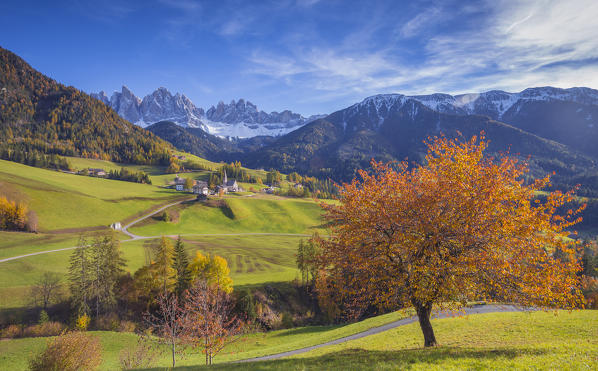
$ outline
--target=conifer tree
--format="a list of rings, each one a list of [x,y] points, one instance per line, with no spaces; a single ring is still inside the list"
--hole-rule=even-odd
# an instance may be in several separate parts
[[[191,278],[190,272],[188,267],[189,265],[189,258],[186,252],[180,235],[179,235],[174,248],[173,268],[176,272],[175,293],[180,297],[184,291],[188,288]]]
[[[73,308],[80,314],[84,314],[88,313],[90,309],[89,305],[90,295],[89,297],[92,281],[92,272],[88,242],[85,237],[81,236],[77,246],[70,258],[69,275],[72,304]]]
[[[95,302],[96,317],[101,313],[99,312],[108,310],[116,304],[116,299],[115,290],[118,278],[124,273],[125,261],[121,254],[119,242],[111,232],[110,234],[100,235],[96,236],[92,245],[91,261],[95,275],[93,278],[93,291]]]

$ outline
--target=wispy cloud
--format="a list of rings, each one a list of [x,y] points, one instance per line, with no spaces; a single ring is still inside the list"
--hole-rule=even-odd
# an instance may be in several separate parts
[[[419,32],[432,21],[439,18],[441,16],[441,12],[440,7],[434,6],[429,8],[418,14],[410,20],[403,25],[400,29],[400,35],[403,37],[410,37],[414,36]]]
[[[304,41],[281,52],[261,49],[254,50],[248,58],[251,64],[248,72],[276,79],[297,89],[310,89],[320,98],[333,100],[337,98],[394,91],[407,93],[458,92],[486,90],[494,88],[516,90],[531,86],[546,85],[564,86],[583,85],[598,86],[598,37],[598,23],[594,20],[598,11],[598,2],[594,0],[556,1],[504,1],[495,2],[483,2],[483,10],[466,7],[453,9],[451,14],[445,14],[446,9],[433,6],[414,15],[403,23],[399,30],[402,38],[417,38],[405,47],[389,38],[386,47],[370,48],[389,24],[364,25],[363,29],[348,34],[335,45],[311,47]],[[417,37],[424,30],[451,17],[463,23],[463,27],[442,30],[428,40]],[[469,15],[473,12],[482,12],[484,16],[471,21]],[[409,54],[409,45],[417,48],[415,58]],[[380,17],[377,22],[390,21]]]

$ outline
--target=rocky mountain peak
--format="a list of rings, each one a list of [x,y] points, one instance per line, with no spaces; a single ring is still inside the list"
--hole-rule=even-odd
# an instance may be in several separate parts
[[[201,107],[196,107],[188,97],[180,93],[173,94],[164,87],[160,87],[142,99],[135,96],[127,87],[123,86],[120,92],[114,92],[110,98],[103,92],[92,95],[114,109],[124,118],[143,127],[159,121],[170,121],[184,127],[200,128],[209,133],[225,137],[235,137],[274,136],[281,135],[300,127],[310,120],[288,110],[281,113],[275,112],[268,113],[258,110],[257,106],[249,101],[242,98],[233,100],[228,105],[221,101],[216,105],[205,111]]]

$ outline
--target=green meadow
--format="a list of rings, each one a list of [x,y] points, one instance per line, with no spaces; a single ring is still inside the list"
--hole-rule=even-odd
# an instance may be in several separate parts
[[[585,310],[569,312],[498,313],[482,314],[444,319],[436,319],[432,321],[440,346],[424,350],[422,337],[418,322],[403,326],[377,334],[337,345],[329,346],[288,358],[261,362],[233,364],[227,362],[297,349],[330,341],[388,323],[405,317],[407,313],[397,312],[342,326],[311,326],[249,335],[245,339],[225,348],[214,360],[216,364],[206,369],[227,370],[351,370],[355,369],[384,370],[408,369],[413,370],[488,369],[514,369],[595,370],[598,363],[598,311]],[[41,350],[46,342],[46,338],[29,338],[0,341],[0,364],[11,370],[26,370],[29,356]],[[101,369],[109,370],[118,368],[118,359],[121,349],[136,345],[135,335],[128,333],[102,332],[89,332],[100,337],[103,347],[103,363]],[[196,352],[189,352],[177,362],[181,370],[203,369],[203,355]],[[169,355],[164,353],[156,367],[168,367]]]
[[[26,166],[21,164],[0,160],[0,192],[27,203],[30,209],[37,214],[40,231],[48,231],[68,229],[77,229],[101,226],[107,226],[112,222],[123,221],[156,205],[165,203],[182,196],[171,190],[149,185],[69,174]]]
[[[321,223],[321,209],[319,205],[311,200],[295,199],[281,199],[240,196],[231,196],[224,199],[225,206],[219,207],[205,203],[182,204],[170,209],[178,214],[176,221],[166,222],[149,219],[137,225],[130,229],[133,233],[146,236],[154,236],[162,234],[217,233],[289,233],[310,234],[318,229]]]

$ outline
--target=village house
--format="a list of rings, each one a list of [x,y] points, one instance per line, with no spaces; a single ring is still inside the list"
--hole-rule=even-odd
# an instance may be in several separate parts
[[[88,168],[88,173],[90,176],[105,177],[107,174],[105,170],[100,168]]]
[[[209,193],[209,190],[208,183],[204,181],[196,181],[194,186],[193,187],[192,192],[195,194],[206,195],[206,197]]]
[[[173,182],[171,183],[177,191],[182,191],[184,190],[185,182],[186,181],[185,178],[179,177],[178,173],[175,177]]]

